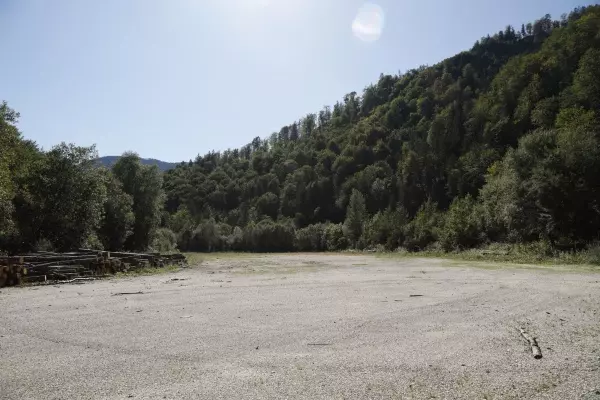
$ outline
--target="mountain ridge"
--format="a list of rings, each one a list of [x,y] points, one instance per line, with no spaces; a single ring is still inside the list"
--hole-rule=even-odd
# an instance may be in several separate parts
[[[163,172],[170,170],[176,167],[179,163],[172,162],[168,162],[152,158],[140,158],[140,162],[144,165],[155,165]],[[104,156],[97,159],[103,166],[109,168],[113,166],[122,156]]]

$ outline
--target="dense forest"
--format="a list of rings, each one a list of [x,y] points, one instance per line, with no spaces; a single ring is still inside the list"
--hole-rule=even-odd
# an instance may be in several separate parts
[[[96,150],[63,144],[45,152],[21,136],[17,128],[18,114],[4,102],[0,109],[0,249],[11,252],[45,248],[64,249],[87,247],[110,249],[145,249],[195,251],[311,251],[376,248],[418,250],[437,248],[449,251],[497,243],[543,242],[556,249],[582,249],[599,240],[600,222],[600,5],[577,9],[555,21],[548,15],[532,23],[504,30],[478,40],[471,49],[432,66],[425,66],[396,75],[383,75],[359,95],[354,91],[332,106],[310,114],[263,139],[258,137],[242,148],[208,153],[162,174],[155,166],[143,165],[135,154],[127,153],[110,169],[96,167]]]

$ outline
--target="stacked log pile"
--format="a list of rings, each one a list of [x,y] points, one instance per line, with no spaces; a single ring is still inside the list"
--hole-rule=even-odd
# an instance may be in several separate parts
[[[0,287],[18,285],[22,283],[70,280],[77,278],[84,278],[99,277],[120,272],[136,271],[145,268],[159,268],[169,265],[184,265],[188,262],[183,254],[176,254],[162,255],[158,253],[141,253],[109,252],[82,249],[76,252],[66,253],[40,252],[24,255],[5,257],[0,257]]]

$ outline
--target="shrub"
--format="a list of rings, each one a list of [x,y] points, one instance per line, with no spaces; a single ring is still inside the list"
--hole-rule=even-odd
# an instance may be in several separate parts
[[[315,224],[296,231],[295,244],[296,249],[300,251],[323,251],[327,250],[326,229],[327,225],[323,224]]]
[[[209,219],[204,221],[197,226],[193,233],[192,238],[191,248],[196,251],[205,251],[212,252],[219,243],[219,237],[216,223],[213,217]]]
[[[271,220],[264,220],[256,224],[251,224],[247,226],[244,232],[244,240],[249,249],[253,251],[264,251],[271,252],[292,251],[294,247],[295,232],[293,226],[286,224],[276,223]]]
[[[343,228],[343,224],[330,224],[332,223],[326,225],[325,232],[325,237],[326,247],[328,251],[335,251],[344,250],[348,248],[350,244],[344,234]]]
[[[430,201],[428,201],[421,206],[414,219],[408,224],[406,226],[404,233],[405,235],[404,246],[411,251],[422,250],[437,240],[439,228],[443,220],[441,214],[437,209],[437,205]]]
[[[152,246],[152,250],[160,252],[173,252],[177,250],[177,237],[174,232],[167,228],[159,228],[156,232],[155,238],[153,239]]]
[[[244,231],[237,225],[227,239],[227,245],[230,250],[237,251],[242,251],[245,249],[244,242]]]
[[[376,214],[366,225],[364,235],[364,241],[367,246],[377,247],[382,246],[387,250],[392,250],[398,247],[403,242],[404,236],[403,231],[407,221],[407,214],[401,206],[398,210],[388,210]]]
[[[86,236],[86,237],[82,243],[82,247],[88,249],[100,250],[104,250],[104,247],[102,242],[95,233],[93,233]]]
[[[483,224],[480,211],[474,199],[469,194],[464,198],[456,198],[452,203],[449,209],[444,216],[443,226],[440,230],[439,235],[439,239],[443,249],[447,251],[474,247],[480,243]]]

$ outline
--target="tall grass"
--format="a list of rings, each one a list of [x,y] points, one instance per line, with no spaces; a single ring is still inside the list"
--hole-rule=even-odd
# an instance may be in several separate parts
[[[600,244],[594,244],[585,249],[576,251],[561,251],[554,248],[547,242],[539,241],[525,244],[510,244],[494,243],[484,247],[460,251],[446,252],[438,246],[432,246],[422,251],[416,252],[410,252],[403,248],[397,249],[394,254],[405,256],[426,257],[437,257],[454,258],[462,260],[507,262],[525,264],[584,265],[596,265],[600,266]]]

